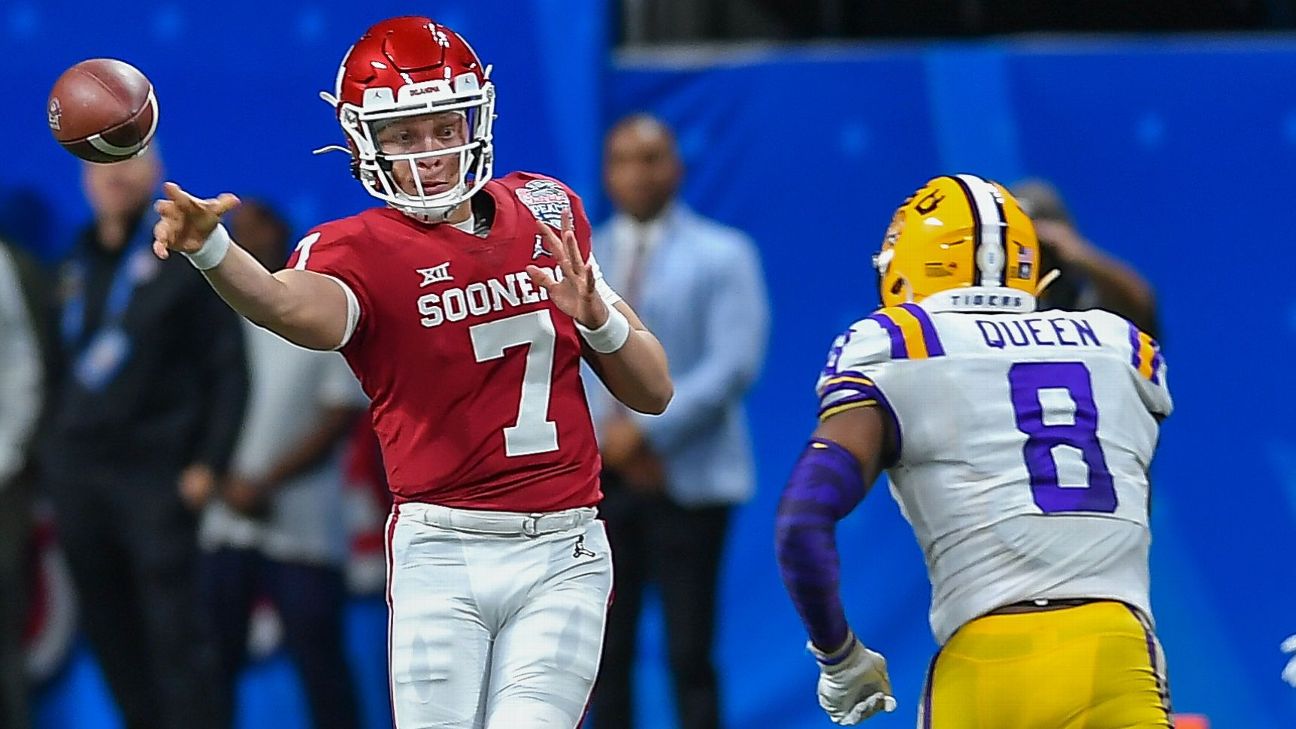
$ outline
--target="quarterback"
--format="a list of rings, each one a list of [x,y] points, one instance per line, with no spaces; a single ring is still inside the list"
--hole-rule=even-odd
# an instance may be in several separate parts
[[[369,396],[395,505],[387,526],[390,682],[397,727],[479,728],[574,727],[580,720],[596,674],[612,580],[608,542],[595,508],[600,499],[599,456],[579,372],[583,358],[624,405],[641,412],[660,413],[673,395],[665,354],[631,309],[603,281],[589,248],[589,226],[580,199],[561,182],[535,173],[493,177],[494,85],[475,53],[458,33],[427,18],[402,16],[375,24],[347,51],[332,93],[320,94],[332,105],[346,137],[353,175],[384,206],[320,225],[301,240],[284,270],[271,274],[231,240],[218,218],[238,203],[232,194],[201,200],[168,182],[154,234],[156,254],[184,253],[228,303],[243,316],[306,348],[340,350]]]
[[[819,664],[818,702],[836,724],[851,725],[895,705],[884,658],[865,647],[847,625],[838,591],[839,567],[834,524],[858,505],[882,470],[924,553],[932,586],[931,626],[940,649],[932,661],[918,712],[919,726],[940,729],[1140,729],[1171,726],[1164,662],[1153,628],[1149,600],[1149,470],[1162,419],[1172,411],[1164,360],[1155,341],[1127,321],[1105,311],[1035,312],[1040,252],[1032,224],[1005,188],[970,174],[933,178],[898,208],[876,258],[883,307],[837,337],[818,383],[819,423],[786,485],[777,516],[777,555],[783,579],[809,634],[809,649]]]

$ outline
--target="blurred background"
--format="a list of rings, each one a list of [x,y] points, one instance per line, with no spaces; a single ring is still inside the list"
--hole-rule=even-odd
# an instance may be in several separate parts
[[[1296,4],[1285,0],[1226,0],[1062,3],[1015,0],[621,0],[439,0],[433,3],[254,2],[101,4],[70,0],[3,0],[0,10],[3,163],[0,167],[0,233],[53,267],[91,216],[80,186],[80,164],[50,138],[44,110],[49,89],[64,67],[102,55],[128,60],[153,80],[161,110],[158,140],[168,178],[203,196],[228,191],[273,202],[298,232],[371,204],[339,155],[312,156],[311,149],[340,141],[340,129],[317,92],[331,87],[343,51],[373,22],[394,14],[423,13],[459,31],[495,69],[497,171],[537,170],[563,179],[585,198],[596,223],[610,213],[600,174],[603,132],[629,112],[651,111],[675,128],[686,170],[682,196],[696,211],[748,232],[762,255],[773,314],[768,359],[748,401],[759,483],[755,498],[736,513],[722,574],[718,646],[725,725],[798,728],[828,725],[813,698],[816,672],[775,568],[771,530],[779,490],[815,421],[813,385],[833,337],[878,304],[870,259],[897,204],[931,175],[969,171],[1007,183],[1038,175],[1057,185],[1081,234],[1142,273],[1157,293],[1160,334],[1178,410],[1165,426],[1153,477],[1153,599],[1177,711],[1205,715],[1216,728],[1278,729],[1296,726],[1296,692],[1279,678],[1286,661],[1278,646],[1296,627],[1296,435],[1290,365],[1296,354],[1296,288],[1285,256],[1292,255],[1296,165]],[[900,708],[868,726],[911,727],[932,644],[926,614],[929,591],[920,552],[892,501],[881,488],[840,528],[845,602],[854,630],[889,659]],[[45,579],[31,622],[37,726],[99,729],[119,726],[98,671],[61,610],[56,567]],[[345,639],[366,727],[388,726],[381,582],[354,578]],[[239,727],[307,727],[301,686],[271,634],[239,686]],[[649,609],[639,639],[638,710],[643,727],[675,727],[659,616]]]

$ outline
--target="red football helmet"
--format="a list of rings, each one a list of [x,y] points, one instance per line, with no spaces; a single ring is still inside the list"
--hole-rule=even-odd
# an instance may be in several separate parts
[[[493,164],[494,85],[489,80],[490,69],[482,65],[475,52],[458,33],[425,17],[405,16],[382,21],[369,28],[347,53],[338,71],[334,96],[323,91],[320,96],[334,107],[349,144],[354,173],[370,194],[412,217],[427,222],[441,222],[453,207],[470,197],[491,179]],[[454,111],[466,120],[467,139],[465,144],[431,150],[385,155],[377,143],[378,131],[391,120]],[[448,189],[428,194],[419,180],[418,161],[457,154],[461,178]],[[393,165],[409,165],[416,191],[401,190],[392,176]]]

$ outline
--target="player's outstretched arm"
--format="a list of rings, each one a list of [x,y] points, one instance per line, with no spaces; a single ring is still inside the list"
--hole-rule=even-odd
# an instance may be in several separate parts
[[[880,473],[889,438],[886,422],[876,407],[861,406],[831,416],[820,424],[792,472],[779,505],[776,526],[776,554],[784,584],[810,636],[809,648],[819,664],[818,696],[820,705],[836,724],[852,725],[879,712],[890,712],[896,707],[883,656],[866,648],[848,628],[839,593],[839,561],[835,538],[836,523],[856,508]]]
[[[154,230],[154,253],[165,260],[172,251],[185,254],[204,274],[217,293],[236,311],[248,319],[303,347],[321,350],[335,349],[343,340],[348,322],[348,302],[343,289],[337,282],[314,272],[291,269],[271,274],[255,258],[232,241],[219,223],[221,217],[239,204],[238,198],[228,192],[211,199],[196,198],[169,181],[164,186],[165,198],[154,203],[160,218]]]
[[[610,308],[596,290],[593,267],[581,258],[570,214],[564,215],[561,239],[546,223],[537,224],[563,274],[562,280],[557,280],[536,266],[528,266],[528,273],[547,293],[556,306],[575,320],[591,352],[590,363],[613,396],[628,407],[642,413],[661,414],[674,394],[665,352],[660,343],[624,301]]]

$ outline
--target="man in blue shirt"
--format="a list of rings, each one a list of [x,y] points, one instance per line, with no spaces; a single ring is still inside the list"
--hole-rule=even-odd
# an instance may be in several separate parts
[[[661,121],[646,115],[635,115],[619,121],[608,134],[605,149],[605,184],[617,213],[594,234],[594,251],[607,281],[631,304],[658,336],[668,354],[676,387],[675,399],[661,416],[642,416],[617,405],[593,377],[587,380],[604,463],[602,508],[613,552],[615,599],[610,609],[603,661],[593,703],[595,729],[633,727],[631,675],[643,587],[650,579],[660,586],[677,709],[683,729],[705,729],[719,726],[718,685],[712,659],[718,570],[732,507],[750,498],[755,482],[752,454],[742,400],[764,361],[769,316],[765,285],[756,247],[745,233],[699,216],[676,198],[683,170],[672,133]]]

